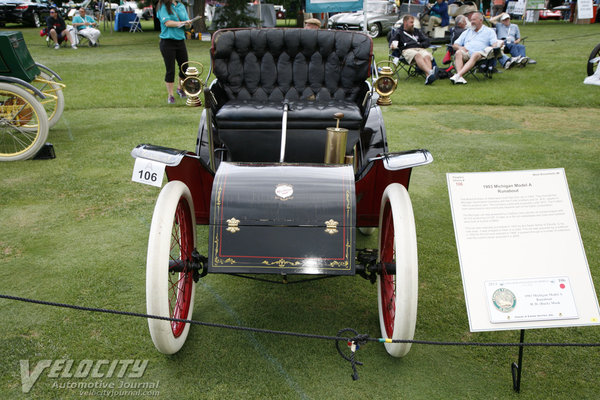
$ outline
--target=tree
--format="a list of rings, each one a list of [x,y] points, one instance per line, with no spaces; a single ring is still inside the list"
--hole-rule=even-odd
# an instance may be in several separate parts
[[[228,27],[233,28],[259,26],[260,21],[247,13],[247,8],[248,0],[228,0],[226,6],[222,7],[222,10],[213,22],[220,28]]]
[[[194,17],[200,15],[203,17],[192,25],[195,32],[206,32],[207,30],[205,17],[205,13],[206,1],[204,0],[194,0],[192,11]]]

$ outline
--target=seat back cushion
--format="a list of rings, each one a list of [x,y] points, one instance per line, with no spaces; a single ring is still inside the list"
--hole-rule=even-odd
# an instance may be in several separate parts
[[[332,99],[353,101],[359,103],[364,95],[364,81],[369,77],[371,60],[373,51],[371,38],[364,34],[356,32],[300,29],[292,28],[244,29],[219,30],[214,34],[211,51],[214,75],[230,100],[281,101],[285,98],[292,100],[306,100],[327,101]]]

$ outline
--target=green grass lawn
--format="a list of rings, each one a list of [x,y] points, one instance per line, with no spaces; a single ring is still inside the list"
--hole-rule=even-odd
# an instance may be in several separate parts
[[[392,359],[379,344],[368,344],[358,352],[360,380],[352,382],[350,365],[339,358],[332,342],[193,327],[184,348],[177,355],[165,356],[154,350],[145,319],[82,312],[0,300],[0,391],[2,398],[98,398],[77,389],[59,387],[69,382],[118,383],[158,382],[159,398],[222,399],[388,399],[597,399],[600,395],[599,348],[525,348],[522,393],[513,394],[509,364],[517,359],[517,348],[474,348],[415,345],[404,359]],[[185,107],[183,101],[167,106],[157,34],[146,21],[143,33],[102,32],[100,48],[49,49],[37,29],[22,29],[34,59],[58,72],[66,82],[64,115],[48,136],[57,153],[55,160],[0,163],[0,293],[46,300],[138,312],[145,312],[145,263],[147,238],[158,189],[130,182],[134,159],[128,153],[140,142],[194,150],[201,109]],[[416,340],[518,342],[518,331],[470,333],[444,174],[454,172],[565,168],[583,242],[598,294],[600,275],[600,88],[582,84],[590,51],[600,40],[599,26],[546,22],[521,26],[522,35],[527,37],[527,54],[539,63],[496,75],[493,79],[455,87],[446,79],[426,87],[420,77],[401,81],[392,97],[393,105],[383,110],[391,150],[430,149],[436,162],[414,170],[410,189],[417,227],[420,268],[419,303]],[[297,285],[273,285],[210,274],[196,286],[194,320],[330,335],[346,326],[379,337],[376,288],[359,277],[345,277]],[[149,360],[143,378],[54,378],[47,369],[27,395],[21,392],[20,360],[29,360],[31,370],[40,360],[88,360]],[[527,342],[600,342],[598,326],[527,331]],[[190,59],[202,62],[208,74],[210,42],[187,41]],[[375,39],[376,60],[388,58],[385,38]],[[199,225],[197,248],[206,255],[207,229]],[[376,246],[376,236],[358,238],[357,247]]]

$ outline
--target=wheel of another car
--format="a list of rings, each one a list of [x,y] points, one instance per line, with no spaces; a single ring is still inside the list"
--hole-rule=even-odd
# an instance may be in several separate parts
[[[376,23],[374,24],[372,24],[369,28],[369,36],[373,38],[380,36],[382,29],[380,25],[381,24]]]
[[[41,25],[39,16],[37,13],[33,13],[32,16],[31,25],[34,27],[40,27]]]
[[[44,144],[48,135],[48,124],[46,112],[38,100],[26,90],[13,84],[0,83],[0,161],[12,161],[32,158]]]
[[[379,317],[382,338],[395,340],[413,340],[417,314],[418,292],[418,266],[416,233],[412,205],[407,191],[404,186],[394,182],[386,188],[383,195],[380,212],[379,231],[379,249],[378,262],[381,267],[381,272],[378,276],[377,283]],[[411,343],[385,343],[386,352],[395,357],[401,357],[407,354],[411,347]]]
[[[589,57],[587,65],[587,75],[589,76],[593,75],[596,71],[600,62],[600,44],[598,44],[592,51]]]
[[[191,319],[193,310],[195,283],[193,279],[193,270],[186,268],[185,263],[191,260],[195,244],[195,217],[190,189],[181,181],[171,181],[161,191],[155,206],[148,242],[146,279],[146,301],[148,314],[179,319]],[[148,324],[152,340],[156,348],[163,354],[174,354],[184,345],[191,325],[178,321],[163,320],[148,318]]]
[[[47,97],[39,102],[44,106],[47,116],[48,116],[49,128],[52,128],[58,121],[61,117],[64,110],[64,103],[65,105],[64,95],[62,89],[63,85],[54,81],[54,78],[45,72],[41,71],[40,75],[31,83]]]

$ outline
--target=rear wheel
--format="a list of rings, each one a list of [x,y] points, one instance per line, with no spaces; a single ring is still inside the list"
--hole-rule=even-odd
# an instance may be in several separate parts
[[[46,112],[42,106],[34,96],[25,90],[15,85],[0,82],[0,161],[10,161],[28,159],[34,156],[44,144],[48,135],[48,124]]]
[[[588,61],[587,68],[587,72],[588,76],[589,76],[593,75],[596,71],[600,62],[600,44],[598,44],[593,50],[590,55]]]
[[[181,319],[188,319],[192,317],[195,283],[193,279],[193,270],[184,268],[182,272],[170,272],[170,266],[176,262],[191,261],[195,243],[195,219],[191,194],[188,187],[180,181],[172,181],[163,188],[159,196],[155,207],[150,231],[147,257],[146,298],[148,314]],[[189,323],[152,319],[148,319],[150,333],[155,347],[164,354],[173,354],[180,350],[186,340],[189,330]]]
[[[416,322],[418,295],[418,273],[417,248],[415,226],[411,202],[407,191],[402,185],[395,183],[389,185],[384,192],[381,205],[379,228],[379,261],[384,266],[377,282],[379,315],[381,332],[383,338],[397,340],[413,340]],[[411,347],[411,343],[385,343],[386,352],[395,357],[401,357],[407,354]],[[389,271],[385,268],[386,264],[393,266],[396,272]]]
[[[42,92],[47,97],[39,102],[44,106],[48,118],[49,128],[52,128],[58,121],[61,117],[64,110],[64,95],[62,91],[63,85],[54,81],[54,78],[45,72],[41,71],[40,75],[31,83]]]

